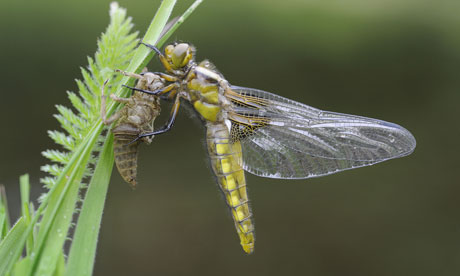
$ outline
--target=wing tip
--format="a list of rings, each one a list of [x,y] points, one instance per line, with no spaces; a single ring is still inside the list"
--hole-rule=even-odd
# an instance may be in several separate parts
[[[391,123],[387,124],[391,124],[393,128],[398,129],[401,133],[401,138],[399,139],[402,144],[401,149],[400,155],[396,157],[401,157],[409,155],[415,150],[417,143],[417,142],[413,134],[405,128],[399,125]]]

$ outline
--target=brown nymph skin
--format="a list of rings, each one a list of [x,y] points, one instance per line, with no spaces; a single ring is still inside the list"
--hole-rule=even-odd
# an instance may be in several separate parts
[[[114,135],[114,144],[113,146],[116,166],[122,178],[134,188],[137,184],[137,165],[138,147],[141,141],[149,145],[154,137],[145,137],[137,141],[133,142],[139,135],[153,131],[154,120],[160,113],[160,108],[159,97],[135,91],[130,98],[120,98],[111,93],[110,98],[116,102],[125,103],[124,107],[109,118],[106,118],[106,97],[103,91],[101,99],[101,116],[104,124],[109,125],[115,122],[112,132]],[[148,72],[141,74],[136,74],[117,70],[122,74],[138,79],[136,88],[153,91],[164,87],[164,82],[158,75]]]

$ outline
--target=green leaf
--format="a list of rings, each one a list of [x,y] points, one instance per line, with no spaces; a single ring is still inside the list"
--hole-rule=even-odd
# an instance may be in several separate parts
[[[7,230],[5,226],[6,226],[6,214],[3,208],[0,208],[0,242],[2,241],[8,230]]]
[[[24,244],[24,235],[26,231],[26,224],[23,218],[24,217],[20,217],[13,227],[8,233],[5,238],[1,241],[0,246],[0,275],[4,275],[8,272],[19,257],[16,253],[22,251]]]
[[[32,216],[29,209],[30,187],[29,180],[29,176],[30,175],[26,174],[20,177],[20,191],[21,197],[22,215],[27,226],[28,225],[29,225],[31,221],[31,216]],[[33,248],[34,240],[33,233],[30,233],[26,243],[26,251],[29,255],[30,254]]]
[[[67,93],[70,101],[75,108],[81,115],[83,118],[87,120],[91,118],[90,108],[87,105],[87,104],[82,101],[80,97],[77,96],[77,94],[68,91]]]
[[[159,45],[163,45],[176,30],[192,13],[202,2],[202,0],[196,0],[184,13],[183,15],[178,18],[178,19],[174,24],[160,39],[157,44]]]
[[[8,213],[7,202],[5,189],[3,185],[0,185],[0,243],[6,235],[9,230],[10,226],[9,218]]]
[[[62,171],[62,167],[59,166],[55,164],[51,165],[45,165],[41,167],[41,170],[44,172],[46,172],[54,176],[56,176],[60,175],[61,171]]]
[[[100,158],[94,174],[89,185],[78,221],[71,248],[68,260],[68,265],[66,275],[73,275],[77,276],[84,275],[91,275],[93,268],[99,231],[100,227],[105,200],[114,160],[113,149],[113,135],[110,135],[110,138],[106,141],[103,149],[100,155]]]
[[[29,176],[30,175],[26,174],[21,176],[20,177],[20,188],[21,200],[22,206],[27,205],[28,205],[30,197],[30,193]],[[22,215],[25,216],[24,210],[22,210]]]
[[[26,276],[30,274],[31,268],[31,261],[29,257],[25,257],[17,262],[14,267],[14,271],[13,275],[16,276]]]
[[[72,137],[68,136],[61,132],[57,131],[48,131],[48,133],[51,139],[53,139],[57,144],[61,145],[66,149],[71,151],[75,149],[75,141]]]
[[[77,86],[79,88],[79,92],[80,96],[84,99],[85,104],[90,107],[94,107],[95,105],[96,97],[90,92],[85,84],[80,80],[76,80]]]
[[[42,151],[42,155],[50,160],[64,165],[68,163],[70,158],[69,153],[56,150],[47,150],[43,152]]]
[[[65,272],[66,266],[64,253],[61,253],[59,257],[58,256],[58,260],[55,271],[53,275],[54,276],[61,276],[65,274]]]

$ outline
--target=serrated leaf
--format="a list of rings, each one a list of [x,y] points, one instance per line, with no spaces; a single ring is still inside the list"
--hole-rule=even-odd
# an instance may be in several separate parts
[[[56,105],[57,108],[61,115],[76,128],[78,128],[78,130],[82,130],[86,129],[87,123],[88,122],[84,119],[75,114],[72,110],[64,106],[60,105]]]
[[[67,120],[63,115],[59,114],[55,114],[54,116],[58,121],[63,129],[67,131],[70,135],[72,137],[77,140],[79,140],[81,139],[81,135],[79,131],[79,129],[75,128],[70,121]]]
[[[40,167],[41,171],[46,172],[54,176],[57,176],[62,172],[63,168],[55,164],[51,165],[48,164]]]
[[[83,79],[91,94],[95,95],[94,99],[97,100],[97,95],[101,94],[99,92],[99,91],[101,87],[101,84],[96,82],[94,78],[91,76],[90,72],[86,70],[82,70],[82,73]],[[93,103],[92,107],[93,106],[98,106]]]
[[[42,178],[41,177],[40,182],[45,185],[48,189],[55,185],[56,181],[56,178],[54,177],[47,176],[47,177]]]
[[[97,90],[91,92],[93,92],[98,98],[100,95],[100,83],[104,83],[103,76],[101,76],[100,68],[96,66],[93,59],[90,57],[87,58],[88,62],[88,69],[92,76],[92,79],[96,81],[94,82],[97,83]]]
[[[87,105],[88,106],[90,107],[95,105],[95,96],[90,92],[86,86],[82,81],[77,79],[76,81],[79,92],[82,97]],[[81,70],[84,70],[82,67]]]
[[[42,151],[42,155],[50,160],[54,162],[60,163],[65,165],[66,164],[68,163],[69,159],[70,158],[68,153],[67,152],[63,152],[56,150],[47,150],[43,152]]]
[[[84,119],[88,120],[91,118],[90,113],[90,108],[82,101],[80,97],[75,94],[75,93],[68,91],[68,97],[72,104],[81,115]]]
[[[48,131],[48,133],[51,139],[55,141],[55,143],[56,143],[63,146],[65,148],[70,151],[73,151],[75,148],[75,141],[72,137],[68,136],[61,132],[57,131]]]

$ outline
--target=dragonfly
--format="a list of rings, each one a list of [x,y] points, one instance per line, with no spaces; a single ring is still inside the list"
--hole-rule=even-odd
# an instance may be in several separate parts
[[[173,101],[170,117],[164,126],[152,132],[140,134],[134,141],[167,132],[172,128],[181,104],[181,99],[191,104],[202,120],[206,128],[207,149],[212,169],[229,208],[243,250],[248,254],[254,251],[255,236],[253,218],[246,187],[245,171],[263,177],[283,179],[302,179],[327,175],[350,169],[371,165],[384,161],[409,155],[415,149],[416,141],[413,135],[406,129],[396,124],[376,119],[325,111],[262,90],[231,85],[209,60],[205,60],[198,63],[195,60],[195,49],[190,43],[173,43],[166,46],[163,53],[153,45],[141,43],[156,52],[166,72],[154,72],[165,81],[164,86],[154,91],[132,87],[128,87],[134,90],[168,99]]]

